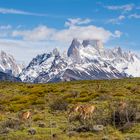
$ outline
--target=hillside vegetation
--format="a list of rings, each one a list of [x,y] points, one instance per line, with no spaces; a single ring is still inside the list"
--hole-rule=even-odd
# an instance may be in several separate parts
[[[31,84],[21,83],[1,82],[0,85],[0,140],[47,140],[51,139],[62,140],[69,140],[67,139],[76,140],[127,140],[136,140],[140,139],[140,78],[135,78],[133,79],[111,80],[78,81],[72,82],[41,84]],[[87,104],[94,105],[96,108],[95,112],[92,114],[92,118],[84,120],[78,117],[78,114],[73,113],[71,119],[68,114],[70,108],[78,104]],[[124,111],[122,116],[116,115],[120,112],[118,109],[120,102],[125,102],[127,105],[127,116]],[[20,114],[27,111],[31,111],[31,118],[23,121],[21,119]],[[102,130],[95,128],[98,126],[102,126],[104,128]]]

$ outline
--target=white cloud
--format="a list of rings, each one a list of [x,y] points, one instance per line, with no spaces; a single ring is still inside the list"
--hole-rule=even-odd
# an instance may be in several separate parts
[[[1,38],[5,37],[9,37],[11,35],[12,27],[11,25],[0,25],[0,36]]]
[[[12,26],[10,25],[0,25],[0,30],[7,30],[12,29]]]
[[[2,8],[1,6],[0,11],[0,13],[3,14],[13,14],[24,15],[37,16],[48,16],[46,14],[42,14],[29,12],[15,9]]]
[[[117,38],[121,37],[122,33],[121,31],[117,30],[116,30],[114,34],[114,37],[119,37]]]
[[[17,30],[13,31],[12,36],[15,37],[23,37],[24,40],[38,41],[47,40],[51,40],[52,36],[56,33],[56,30],[52,28],[48,28],[47,26],[41,25],[43,26],[39,26],[35,28],[32,30]]]
[[[109,10],[121,10],[125,12],[127,12],[133,10],[133,9],[135,5],[133,4],[127,4],[125,5],[117,5],[105,6],[105,8],[107,8]]]
[[[74,25],[69,27],[65,29],[58,30],[53,28],[48,28],[47,26],[41,25],[31,30],[19,30],[13,31],[12,36],[15,37],[20,37],[24,39],[24,40],[37,41],[49,40],[53,41],[66,42],[70,42],[73,38],[77,38],[82,40],[85,39],[98,39],[103,41],[104,42],[108,41],[111,37],[121,37],[111,32],[110,31],[105,29],[101,27],[93,26],[95,25],[82,26],[78,26]]]
[[[126,19],[125,18],[125,16],[123,15],[121,15],[117,18],[120,20]]]
[[[69,26],[66,28],[61,29],[49,28],[48,26],[42,25],[36,27],[32,29],[28,30],[21,28],[15,28],[9,25],[3,26],[5,25],[0,25],[0,50],[3,50],[14,55],[17,59],[17,60],[21,61],[25,60],[27,64],[33,57],[40,53],[41,53],[52,50],[52,49],[56,47],[61,49],[59,50],[65,50],[70,44],[73,38],[77,38],[82,40],[85,39],[98,39],[104,41],[102,42],[106,42],[112,38],[118,38],[123,34],[119,31],[112,32],[103,28],[104,27],[99,27],[92,25],[81,26],[81,24],[83,25],[83,23],[82,23],[79,25],[75,25]]]
[[[120,17],[110,19],[106,22],[109,23],[116,24],[120,24],[122,20],[123,22],[123,20],[127,18],[123,15],[118,16]]]
[[[129,19],[130,18],[140,19],[140,14],[133,14],[129,15]]]
[[[73,26],[67,29],[61,30],[57,32],[54,36],[54,39],[63,41],[70,41],[74,38],[77,38],[82,40],[85,39],[98,39],[104,41],[102,42],[106,42],[112,35],[113,34],[109,31],[104,29],[104,28],[93,26],[95,25],[91,25],[87,26]]]
[[[18,59],[18,62],[25,62],[27,65],[36,55],[44,53],[48,53],[53,50],[52,49],[57,47],[61,52],[62,49],[62,51],[64,50],[64,46],[62,46],[62,45],[55,42],[51,42],[45,41],[47,42],[42,41],[40,42],[36,42],[24,40],[5,39],[0,39],[0,50],[2,50],[14,56],[17,61]]]
[[[65,22],[65,26],[69,26],[80,25],[87,24],[91,22],[91,19],[87,18],[85,19],[77,18],[73,19],[75,18],[69,18],[68,21]]]

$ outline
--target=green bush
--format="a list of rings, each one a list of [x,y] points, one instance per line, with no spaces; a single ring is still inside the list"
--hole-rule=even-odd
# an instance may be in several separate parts
[[[20,128],[21,124],[21,122],[17,119],[9,119],[7,120],[6,120],[2,122],[1,123],[0,125],[2,129],[8,128],[12,129],[17,130]]]
[[[66,111],[68,106],[67,100],[66,102],[63,98],[55,98],[57,99],[53,99],[50,103],[49,106],[52,111],[56,111],[57,110],[62,111]]]

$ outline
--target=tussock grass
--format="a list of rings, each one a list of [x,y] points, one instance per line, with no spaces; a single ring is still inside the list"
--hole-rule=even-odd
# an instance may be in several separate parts
[[[127,138],[134,139],[139,139],[140,129],[140,118],[128,129],[122,132],[115,126],[111,122],[112,110],[116,110],[116,103],[123,101],[130,103],[134,102],[137,107],[137,114],[140,113],[140,78],[129,79],[109,80],[80,81],[66,82],[57,83],[41,84],[12,83],[10,82],[0,82],[0,124],[6,124],[1,126],[6,127],[4,128],[0,128],[0,139],[19,140],[33,140],[43,140],[47,139],[68,140],[68,139],[75,140],[86,140],[84,139],[93,140],[100,140],[107,137],[112,140],[114,139],[118,139],[122,140]],[[92,132],[92,131],[77,133],[79,132],[72,132],[73,128],[81,126],[81,121],[74,121],[70,123],[68,117],[68,109],[78,103],[83,104],[93,104],[97,107],[97,111],[96,115],[93,115],[93,120],[91,123],[98,124],[103,124],[105,127],[104,131],[100,132]],[[32,118],[19,124],[18,128],[16,123],[13,122],[16,120],[20,120],[19,115],[21,112],[31,110],[32,114]],[[32,128],[36,129],[36,134],[32,136],[33,135],[28,134],[28,130]],[[46,125],[43,128],[39,127],[39,122],[43,122]],[[9,128],[8,124],[14,126]],[[89,124],[91,126],[90,121],[85,124]],[[3,130],[5,129],[5,133]]]

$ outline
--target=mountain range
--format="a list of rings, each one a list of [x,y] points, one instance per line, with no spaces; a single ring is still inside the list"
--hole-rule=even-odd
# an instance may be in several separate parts
[[[23,67],[22,65],[18,64],[12,55],[7,54],[3,51],[0,52],[0,80],[19,81],[33,83],[41,83],[54,82],[65,81],[80,80],[103,79],[111,79],[131,77],[140,77],[140,57],[134,53],[129,51],[128,52],[124,51],[119,47],[112,49],[105,48],[103,44],[100,40],[83,40],[73,39],[72,43],[68,49],[67,54],[61,53],[56,48],[51,52],[38,55],[29,63],[27,67]]]
[[[99,40],[83,40],[73,39],[73,40],[67,52],[68,53],[64,55],[60,53],[57,49],[55,49],[51,52],[38,55],[34,58],[32,60],[27,67],[23,69],[19,76],[20,78],[23,82],[40,83],[55,82],[64,81],[81,80],[102,79],[114,79],[118,78],[135,77],[140,77],[140,57],[135,54],[135,53],[128,51],[129,52],[124,51],[119,47],[117,47],[113,49],[104,48],[104,47],[103,43]]]

